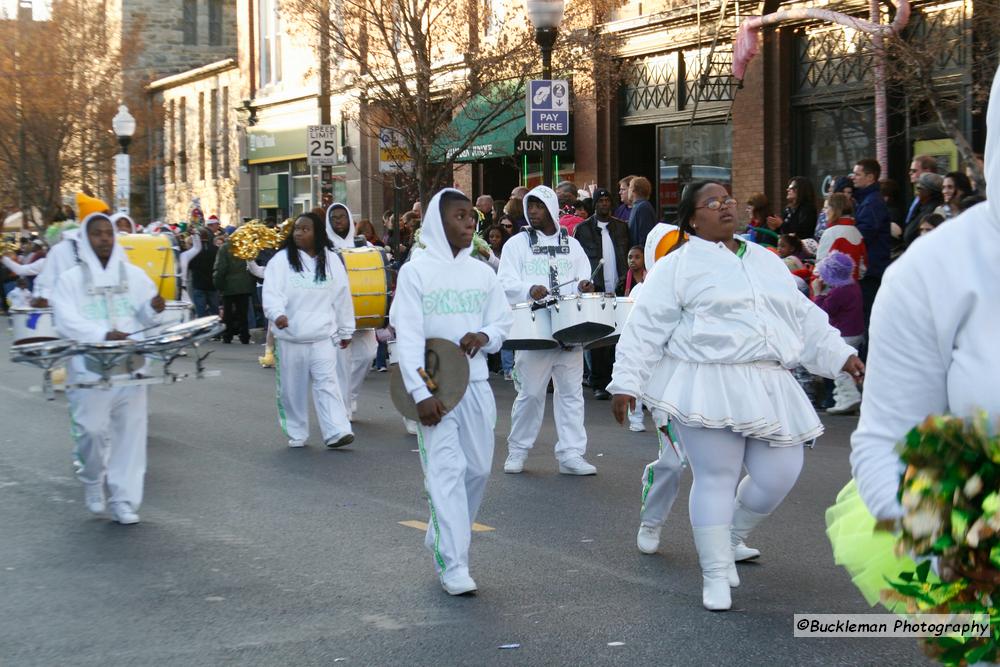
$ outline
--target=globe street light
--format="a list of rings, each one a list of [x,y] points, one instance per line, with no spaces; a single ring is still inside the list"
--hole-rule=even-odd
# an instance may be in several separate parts
[[[552,68],[551,63],[552,51],[558,35],[558,27],[564,16],[565,0],[526,0],[526,10],[530,21],[535,29],[535,40],[541,49],[542,59],[542,78],[546,80],[552,80]],[[543,142],[542,176],[543,184],[551,187],[553,183],[552,136],[548,135]]]
[[[118,139],[121,150],[115,157],[116,181],[116,191],[115,196],[117,211],[123,213],[129,214],[130,184],[130,163],[128,153],[128,147],[136,128],[135,118],[131,115],[125,105],[121,104],[117,113],[112,120],[112,128]]]

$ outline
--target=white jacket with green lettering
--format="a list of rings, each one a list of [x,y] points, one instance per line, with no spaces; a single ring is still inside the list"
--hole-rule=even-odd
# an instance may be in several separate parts
[[[494,272],[488,265],[470,256],[471,246],[455,256],[445,234],[440,212],[441,194],[450,190],[442,190],[430,200],[422,227],[422,240],[427,248],[400,269],[390,313],[390,322],[396,333],[396,348],[405,387],[417,403],[431,396],[416,369],[425,366],[425,341],[429,338],[444,338],[457,344],[465,334],[481,332],[490,338],[487,344],[470,362],[470,382],[488,380],[486,354],[497,352],[508,335],[513,319],[506,297]]]

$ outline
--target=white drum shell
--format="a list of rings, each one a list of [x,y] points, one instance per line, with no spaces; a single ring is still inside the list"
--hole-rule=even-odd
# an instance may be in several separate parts
[[[615,330],[609,335],[586,345],[586,349],[596,349],[617,344],[619,338],[623,331],[626,322],[636,301],[630,297],[616,297],[614,309],[615,313]]]
[[[615,328],[615,300],[613,296],[602,294],[583,294],[562,297],[550,307],[553,338],[566,345],[579,345],[589,343],[611,334]]]
[[[13,332],[13,341],[15,345],[27,342],[61,338],[55,329],[51,308],[10,308]]]
[[[518,303],[512,307],[513,317],[513,323],[508,337],[503,346],[505,349],[516,350],[538,350],[557,348],[559,343],[553,338],[549,308],[533,309],[534,303]]]

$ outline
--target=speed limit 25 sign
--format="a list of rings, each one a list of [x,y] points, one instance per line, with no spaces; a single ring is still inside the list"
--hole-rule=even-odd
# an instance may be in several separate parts
[[[335,125],[314,125],[307,128],[307,164],[312,165],[337,165],[337,158],[339,138],[339,128]]]

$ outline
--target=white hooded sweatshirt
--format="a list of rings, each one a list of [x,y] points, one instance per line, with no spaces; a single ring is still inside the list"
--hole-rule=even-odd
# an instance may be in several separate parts
[[[872,312],[868,362],[860,422],[852,437],[851,464],[860,495],[875,518],[890,519],[903,515],[896,496],[903,467],[894,446],[930,414],[948,413],[967,418],[984,409],[994,422],[1000,417],[1000,358],[995,337],[1000,330],[1000,99],[1000,71],[993,80],[987,116],[987,138],[985,151],[986,201],[941,224],[934,232],[919,238],[886,272]]]
[[[157,294],[157,288],[143,270],[129,263],[121,246],[115,242],[107,265],[102,265],[89,242],[87,229],[98,220],[110,220],[107,215],[96,213],[87,217],[82,224],[77,245],[80,263],[59,276],[51,299],[56,330],[61,336],[84,343],[104,341],[107,333],[113,330],[132,333],[160,322],[160,317],[152,308],[151,301]],[[71,367],[80,381],[96,380],[97,375],[86,371],[84,358],[78,354],[72,360]],[[138,334],[132,338],[141,340],[145,336]]]
[[[81,238],[79,229],[75,228],[62,232],[60,241],[51,247],[45,258],[45,262],[33,284],[33,295],[38,298],[51,299],[58,279],[65,272],[77,264],[78,256],[77,246]]]
[[[330,250],[325,250],[327,275],[326,279],[319,282],[315,280],[316,260],[303,251],[297,250],[303,271],[297,273],[289,262],[287,249],[282,249],[270,259],[265,268],[262,297],[265,316],[273,323],[283,315],[289,320],[286,329],[271,327],[276,339],[299,343],[315,342],[328,338],[339,340],[350,339],[354,332],[355,324],[353,305],[345,269],[339,258]]]
[[[511,237],[504,246],[497,274],[510,304],[522,303],[531,300],[529,293],[533,286],[540,285],[550,289],[550,266],[554,266],[558,273],[558,284],[569,283],[560,287],[560,294],[564,296],[578,294],[578,282],[589,279],[591,272],[590,262],[583,248],[574,237],[567,235],[569,253],[557,253],[551,256],[546,253],[534,254],[531,247],[529,230],[525,229]],[[554,191],[546,186],[537,186],[524,197],[526,210],[528,199],[534,197],[545,205],[556,227],[556,233],[549,237],[536,230],[539,247],[560,246],[560,233],[558,199]]]
[[[335,249],[354,248],[354,239],[356,235],[356,226],[349,208],[345,205],[338,202],[333,202],[327,209],[325,218],[328,238],[333,242]],[[331,215],[334,208],[341,208],[345,210],[348,216],[349,224],[348,231],[346,237],[342,238],[334,231],[331,220]]]
[[[432,396],[416,370],[425,365],[425,340],[429,338],[444,338],[457,344],[465,334],[481,332],[489,338],[488,342],[470,362],[470,382],[487,380],[489,375],[485,355],[499,351],[510,330],[513,318],[504,293],[492,269],[486,264],[473,258],[470,253],[472,245],[455,256],[446,237],[440,213],[441,196],[443,192],[461,192],[449,189],[436,194],[429,203],[422,227],[426,250],[404,265],[399,273],[396,290],[390,312],[390,321],[396,332],[396,347],[405,386],[416,403]]]
[[[116,234],[123,233],[129,233],[133,234],[138,233],[137,225],[131,217],[127,214],[118,212],[110,216],[110,219],[115,229]],[[118,232],[117,223],[121,220],[125,220],[129,223],[131,231],[129,232]]]

